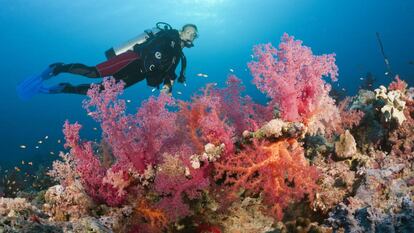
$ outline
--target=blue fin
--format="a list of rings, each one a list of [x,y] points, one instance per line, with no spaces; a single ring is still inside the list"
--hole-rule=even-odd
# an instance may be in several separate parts
[[[66,83],[61,83],[48,87],[42,86],[39,90],[38,92],[40,93],[49,94],[54,94],[61,93],[63,90],[68,84]]]
[[[53,74],[52,72],[53,68],[49,67],[42,72],[40,74],[31,76],[22,81],[21,83],[17,85],[16,90],[19,97],[23,100],[28,100],[32,98],[35,95],[39,93],[45,93],[42,91],[45,87],[43,85],[43,81],[50,78]]]

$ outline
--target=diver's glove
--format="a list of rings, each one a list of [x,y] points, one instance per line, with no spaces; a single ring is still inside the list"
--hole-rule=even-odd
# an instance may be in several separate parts
[[[186,79],[186,77],[182,74],[181,73],[177,80],[179,83],[185,83]]]
[[[160,89],[160,93],[164,93],[170,96],[172,95],[172,86],[167,84],[164,84],[161,90]]]

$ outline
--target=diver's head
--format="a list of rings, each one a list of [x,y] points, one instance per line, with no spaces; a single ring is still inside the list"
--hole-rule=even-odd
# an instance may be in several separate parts
[[[185,47],[190,48],[194,46],[193,43],[193,42],[198,36],[198,31],[196,25],[192,24],[185,24],[179,34],[180,34],[181,43],[182,47]]]

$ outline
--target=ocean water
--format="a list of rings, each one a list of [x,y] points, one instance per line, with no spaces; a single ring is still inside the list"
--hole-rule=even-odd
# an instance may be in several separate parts
[[[334,88],[345,91],[349,95],[355,95],[368,72],[372,73],[377,81],[374,85],[387,84],[393,81],[386,75],[387,71],[376,34],[379,33],[385,52],[394,73],[400,75],[410,86],[414,86],[414,0],[353,0],[343,1],[313,0],[176,0],[172,1],[162,0],[119,1],[105,0],[64,0],[60,1],[44,0],[0,0],[0,70],[2,83],[0,87],[1,98],[0,131],[0,167],[3,171],[28,162],[49,164],[63,148],[63,138],[62,127],[65,120],[83,123],[82,137],[90,139],[100,139],[100,131],[93,129],[98,126],[86,113],[82,106],[83,96],[65,94],[57,95],[38,95],[27,101],[20,100],[16,93],[16,85],[27,77],[40,72],[53,62],[77,62],[94,65],[105,60],[104,52],[109,48],[117,45],[152,27],[158,22],[166,22],[176,29],[187,23],[197,24],[199,35],[193,48],[183,50],[187,57],[187,87],[176,83],[173,94],[176,98],[187,100],[207,83],[215,83],[223,87],[229,74],[234,74],[241,78],[246,87],[246,93],[259,103],[266,103],[266,97],[251,84],[252,77],[246,64],[251,60],[253,46],[262,43],[271,43],[276,47],[285,32],[312,48],[314,55],[335,53],[339,72],[339,81],[333,84]],[[131,100],[127,107],[133,112],[148,97],[159,94],[143,81],[125,90],[124,98]],[[94,80],[72,75],[59,75],[47,83],[70,82],[76,84],[93,82]],[[207,74],[209,77],[199,77],[199,73]]]
[[[380,33],[385,52],[389,59],[394,72],[399,74],[412,85],[414,81],[414,65],[408,63],[414,61],[414,26],[414,1],[357,1],[273,1],[269,0],[257,1],[204,0],[150,1],[125,1],[121,3],[106,0],[102,1],[13,1],[1,0],[0,17],[0,46],[2,53],[0,67],[3,83],[0,87],[3,105],[0,116],[1,148],[0,160],[2,164],[18,161],[25,158],[56,151],[60,147],[54,143],[62,136],[61,128],[65,119],[89,122],[81,105],[82,97],[71,95],[35,96],[31,101],[23,102],[16,96],[15,86],[27,76],[41,72],[47,65],[56,62],[79,62],[92,65],[105,61],[104,51],[131,38],[161,21],[170,23],[174,28],[179,28],[186,23],[193,23],[198,26],[200,37],[195,42],[195,47],[184,51],[188,60],[187,76],[188,86],[176,85],[175,90],[183,93],[179,98],[188,99],[191,94],[208,82],[216,82],[223,86],[230,69],[247,84],[249,94],[259,101],[264,101],[264,97],[251,86],[251,76],[246,69],[254,45],[271,42],[275,47],[279,43],[281,35],[285,32],[303,41],[305,45],[311,47],[315,54],[336,53],[339,70],[339,81],[335,85],[351,94],[355,94],[361,78],[368,72],[372,72],[381,84],[391,81],[384,75],[386,69],[376,37],[376,32]],[[125,96],[138,106],[139,102],[152,94],[151,89],[143,82],[125,91]],[[91,80],[76,76],[62,75],[49,83],[68,81],[75,83],[91,82]],[[35,147],[46,135],[50,139],[37,149]],[[198,77],[198,73],[208,74],[208,78]],[[24,144],[29,147],[23,151],[19,146]]]

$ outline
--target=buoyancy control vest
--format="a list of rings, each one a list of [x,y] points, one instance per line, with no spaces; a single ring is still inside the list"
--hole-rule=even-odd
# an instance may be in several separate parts
[[[134,47],[136,47],[147,42],[150,38],[154,38],[159,34],[163,34],[163,33],[174,29],[167,23],[163,22],[158,22],[154,28],[150,29],[144,30],[144,32],[125,42],[117,46],[115,46],[107,50],[105,53],[106,58],[109,59],[113,57],[121,54],[127,51],[134,51]],[[181,70],[178,78],[178,82],[185,83],[186,79],[185,77],[185,73],[187,62],[185,55],[181,52]]]
[[[142,44],[146,42],[150,37],[154,36],[161,31],[166,30],[170,30],[173,28],[167,23],[161,22],[157,22],[156,26],[151,29],[144,30],[144,32],[119,45],[117,46],[112,47],[106,51],[105,50],[105,55],[107,59],[109,59],[113,57],[123,53],[129,50],[131,50],[132,51],[134,46],[138,44]]]

